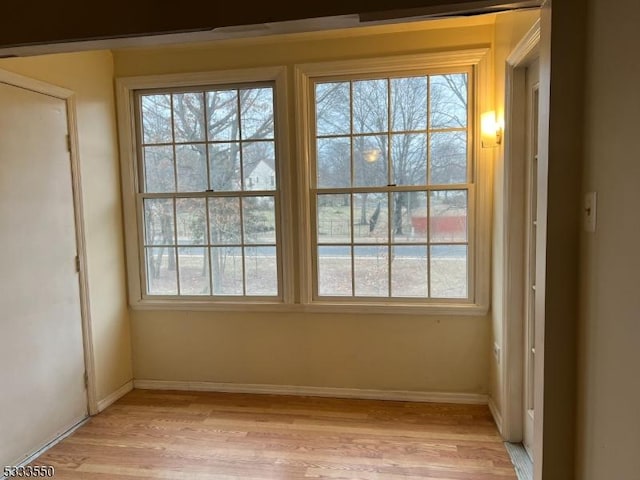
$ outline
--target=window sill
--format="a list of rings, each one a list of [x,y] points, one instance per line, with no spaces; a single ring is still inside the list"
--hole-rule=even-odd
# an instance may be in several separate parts
[[[129,304],[133,310],[150,311],[196,311],[262,313],[281,313],[368,314],[387,314],[434,316],[485,316],[488,312],[488,306],[475,304],[448,304],[444,303],[436,304],[384,303],[362,303],[332,302],[290,303],[262,301],[258,302],[220,302],[189,300],[185,301],[179,300],[153,299],[143,299]]]

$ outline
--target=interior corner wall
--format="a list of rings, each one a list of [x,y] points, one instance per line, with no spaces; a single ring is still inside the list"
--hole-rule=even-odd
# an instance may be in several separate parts
[[[139,310],[131,312],[134,375],[137,380],[149,380],[326,387],[407,391],[488,394],[488,377],[490,316],[444,316],[381,314],[264,313]],[[337,34],[325,33],[202,44],[114,51],[115,69],[118,77],[281,65],[289,67],[288,90],[293,113],[293,66],[298,63],[391,55],[414,54],[434,50],[487,47],[493,41],[493,24],[472,19],[475,24],[464,28],[432,28],[419,30],[412,23],[397,29],[396,33],[362,34],[363,30],[352,30]],[[295,152],[295,122],[290,121],[290,151]],[[453,25],[449,20],[437,25]]]
[[[83,199],[90,309],[93,337],[97,401],[102,400],[132,379],[130,328],[126,294],[118,148],[116,132],[113,84],[113,56],[107,50],[85,53],[63,54],[35,57],[0,59],[0,68],[48,83],[66,88],[76,93],[80,167]]]
[[[504,354],[504,336],[503,327],[507,319],[504,310],[506,288],[504,274],[504,260],[507,247],[504,243],[505,207],[505,174],[504,143],[496,149],[494,160],[494,196],[492,250],[492,343],[496,354],[490,356],[490,398],[498,416],[502,418],[503,406],[503,370],[505,362]],[[494,61],[495,71],[495,111],[498,119],[505,119],[505,105],[506,87],[505,82],[506,60],[518,43],[531,28],[539,18],[540,14],[538,10],[502,13],[496,17]]]
[[[534,479],[539,480],[571,480],[575,478],[576,372],[580,264],[579,255],[582,203],[581,199],[584,131],[585,52],[586,6],[584,0],[565,0],[546,4],[541,11],[540,68],[540,125],[548,123],[548,130],[540,127],[539,136],[538,186],[538,218],[546,218],[546,222],[539,223],[537,231],[538,237],[536,292],[536,315],[544,315],[543,325],[536,318],[536,339],[534,443]]]
[[[638,155],[638,113],[640,109],[640,64],[637,60],[638,28],[640,21],[640,4],[635,0],[590,0],[587,27],[587,89],[584,103],[586,110],[584,192],[597,192],[596,233],[582,232],[580,321],[579,328],[578,400],[576,465],[576,478],[581,480],[620,479],[640,479],[640,376],[637,371],[640,364],[640,297],[639,293],[640,251],[640,187],[640,163]]]

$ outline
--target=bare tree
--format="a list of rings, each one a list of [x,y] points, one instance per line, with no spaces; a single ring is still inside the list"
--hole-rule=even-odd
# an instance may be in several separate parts
[[[273,146],[274,122],[272,88],[246,88],[143,96],[142,102],[143,142],[149,146],[145,148],[145,192],[158,192],[238,191],[243,189],[242,171],[251,171],[260,160],[260,155],[272,155],[268,160],[275,170]],[[211,231],[207,233],[204,202],[195,202],[183,212],[184,224],[175,226],[190,232],[191,241],[198,245],[206,245],[209,235],[212,244],[223,245],[230,240],[229,230],[240,230],[239,199],[235,198],[236,206],[222,202],[210,202],[208,211]],[[173,204],[169,202],[148,202],[150,206],[145,212],[145,226],[152,234],[156,244],[175,245]],[[215,248],[211,258],[214,292],[222,292],[222,285],[218,284],[224,276],[226,248]],[[160,265],[167,249],[159,248],[148,262],[151,275],[157,278],[160,273]],[[169,269],[175,269],[175,256],[169,255]],[[245,215],[245,224],[252,221],[252,215]],[[206,255],[201,269],[206,273]],[[240,236],[232,240],[240,243]]]
[[[316,119],[318,187],[376,186],[395,185],[425,185],[429,183],[466,183],[467,81],[466,73],[398,78],[316,84]],[[403,227],[417,195],[406,192],[398,192],[393,195],[391,223],[395,234],[403,234]],[[368,224],[368,194],[359,194],[360,203],[359,224]]]

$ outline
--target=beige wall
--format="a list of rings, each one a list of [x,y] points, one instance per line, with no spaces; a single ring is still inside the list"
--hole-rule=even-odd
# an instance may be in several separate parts
[[[490,396],[498,413],[502,416],[503,404],[501,379],[503,374],[504,358],[499,360],[504,351],[503,325],[506,320],[504,309],[506,288],[504,274],[504,258],[506,246],[504,242],[505,204],[505,187],[504,142],[496,150],[494,161],[494,185],[492,279],[492,344],[498,347],[500,355],[490,355]],[[507,58],[519,42],[539,18],[539,11],[522,11],[498,15],[495,24],[495,47],[494,51],[495,67],[495,100],[496,114],[499,119],[504,119],[505,103],[505,75]]]
[[[0,68],[66,88],[75,92],[77,96],[80,168],[82,177],[85,231],[86,237],[91,318],[93,331],[97,400],[103,399],[132,378],[129,320],[126,301],[121,203],[113,88],[113,62],[111,52],[98,52],[54,55],[38,57],[0,60]]]
[[[292,66],[297,63],[400,54],[422,53],[427,51],[467,47],[485,47],[491,44],[493,37],[493,17],[465,20],[446,20],[436,24],[410,23],[399,26],[361,28],[331,32],[321,32],[267,37],[256,39],[234,40],[169,47],[133,48],[114,51],[116,76],[125,76],[189,72],[280,65]],[[464,24],[465,28],[451,28]]]
[[[621,0],[613,3],[605,0],[591,0],[588,29],[586,116],[584,190],[598,193],[597,233],[582,233],[581,311],[578,372],[577,467],[576,478],[580,480],[621,479],[635,479],[640,477],[640,375],[637,370],[640,365],[640,297],[639,293],[640,252],[640,186],[640,159],[638,153],[638,113],[640,109],[640,64],[637,57],[638,34],[637,29],[640,22],[640,4],[635,0]]]
[[[133,311],[132,318],[135,379],[221,382],[404,390],[435,392],[488,393],[488,374],[490,321],[488,316],[463,317],[394,315],[280,314],[253,314],[201,312]],[[443,28],[457,23],[448,21],[433,28],[418,30],[416,24],[394,27],[399,33],[385,33],[374,37],[355,30],[337,34],[323,33],[277,39],[248,40],[182,47],[122,50],[114,53],[116,76],[123,76],[202,71],[220,69],[293,64],[314,61],[414,53],[451,48],[490,46],[493,38],[493,22],[491,18],[466,20],[467,28]],[[295,130],[291,121],[291,151],[295,152]],[[293,79],[290,67],[289,95],[293,98]]]
[[[135,312],[132,317],[135,377],[139,379],[309,386],[398,390],[485,393],[487,388],[487,368],[488,320],[482,317],[462,318],[434,318],[415,316],[367,315],[228,314],[196,312]]]

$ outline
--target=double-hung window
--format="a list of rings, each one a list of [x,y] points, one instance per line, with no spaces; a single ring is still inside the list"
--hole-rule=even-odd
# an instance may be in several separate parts
[[[488,105],[486,49],[403,57],[296,65],[293,87],[286,91],[286,67],[118,79],[125,223],[131,305],[150,308],[293,309],[320,311],[360,311],[363,306],[418,313],[483,313],[487,310],[489,287],[490,150],[479,148],[479,115]],[[287,94],[296,95],[295,109],[287,109]],[[295,157],[288,150],[295,144]]]
[[[401,298],[467,299],[468,295],[469,263],[469,206],[472,157],[469,145],[469,71],[458,71],[439,74],[401,75],[354,79],[323,79],[314,83],[315,126],[312,201],[313,208],[316,293],[318,297]]]
[[[221,301],[237,302],[242,299],[257,301],[281,301],[283,296],[280,221],[281,191],[279,177],[279,147],[276,141],[277,126],[275,81],[136,89],[130,95],[135,124],[135,146],[137,174],[137,218],[139,246],[140,296],[142,300]]]
[[[352,305],[439,306],[443,308],[475,308],[486,301],[487,263],[486,225],[478,227],[478,218],[486,224],[486,172],[479,168],[486,160],[478,145],[478,66],[483,54],[476,51],[456,64],[455,60],[438,55],[425,58],[368,60],[298,66],[298,81],[306,111],[299,127],[306,149],[306,204],[308,224],[307,300],[318,305]],[[478,279],[485,284],[485,289],[478,286]],[[485,198],[479,202],[479,190]]]

